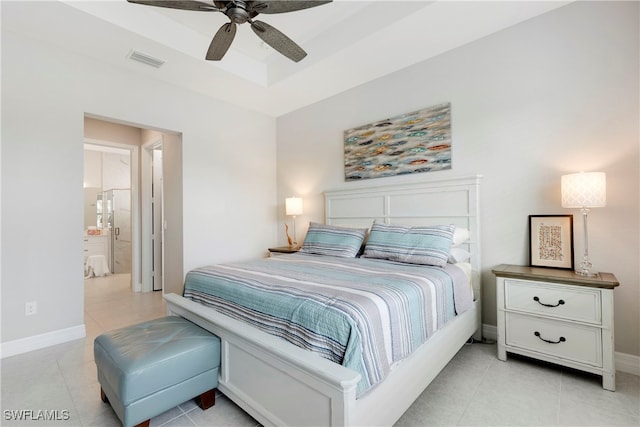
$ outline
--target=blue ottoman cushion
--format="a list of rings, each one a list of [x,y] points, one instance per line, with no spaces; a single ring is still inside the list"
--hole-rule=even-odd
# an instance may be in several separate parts
[[[220,342],[219,338],[196,325],[180,317],[166,317],[108,332],[97,337],[94,343],[94,356],[98,371],[98,379],[106,396],[117,414],[125,426],[138,424],[200,394],[217,387],[218,370],[220,365]]]

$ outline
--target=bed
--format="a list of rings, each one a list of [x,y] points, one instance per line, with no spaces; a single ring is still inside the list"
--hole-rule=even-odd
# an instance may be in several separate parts
[[[473,300],[464,311],[430,334],[429,338],[397,363],[391,364],[379,381],[363,387],[363,376],[371,375],[369,371],[340,365],[270,334],[257,327],[193,300],[174,294],[165,295],[170,313],[184,317],[218,335],[222,342],[222,360],[219,389],[263,425],[313,425],[320,426],[375,425],[392,425],[406,410],[471,336],[481,339],[480,232],[478,212],[480,176],[474,176],[406,185],[370,187],[358,186],[348,190],[329,191],[325,193],[325,223],[330,226],[351,227],[371,227],[372,222],[421,226],[448,224],[469,230],[472,237],[463,244],[471,255],[469,272],[473,289]],[[312,262],[303,255],[290,256],[300,262]]]

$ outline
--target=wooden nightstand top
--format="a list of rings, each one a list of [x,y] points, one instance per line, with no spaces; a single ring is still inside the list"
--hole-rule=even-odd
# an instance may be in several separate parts
[[[615,276],[611,273],[600,272],[597,276],[591,277],[587,277],[576,274],[573,270],[569,270],[550,268],[502,264],[496,267],[492,271],[497,277],[521,278],[519,279],[537,280],[591,287],[612,289],[620,285]]]
[[[274,253],[295,253],[299,251],[300,247],[298,246],[282,246],[280,247],[276,247],[268,248],[269,252]]]

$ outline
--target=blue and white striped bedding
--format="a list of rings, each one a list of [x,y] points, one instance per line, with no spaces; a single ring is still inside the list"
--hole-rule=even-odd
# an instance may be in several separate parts
[[[472,307],[472,296],[467,276],[458,268],[450,264],[443,268],[358,258],[344,258],[298,254],[294,254],[246,262],[203,267],[190,271],[186,276],[184,297],[213,307],[222,313],[245,322],[356,371],[363,375],[356,392],[359,397],[383,380],[393,364],[408,356],[449,320]]]

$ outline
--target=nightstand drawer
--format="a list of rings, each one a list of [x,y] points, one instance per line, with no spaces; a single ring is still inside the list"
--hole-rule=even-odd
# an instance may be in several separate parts
[[[601,332],[600,328],[567,323],[560,321],[512,313],[506,313],[508,327],[506,331],[506,345],[546,354],[551,356],[600,367],[602,366],[602,347]]]
[[[555,285],[541,282],[523,281],[510,279],[505,281],[505,309],[513,310],[563,319],[572,320],[597,324],[601,324],[601,295],[599,290],[582,287],[574,287],[566,285]]]

